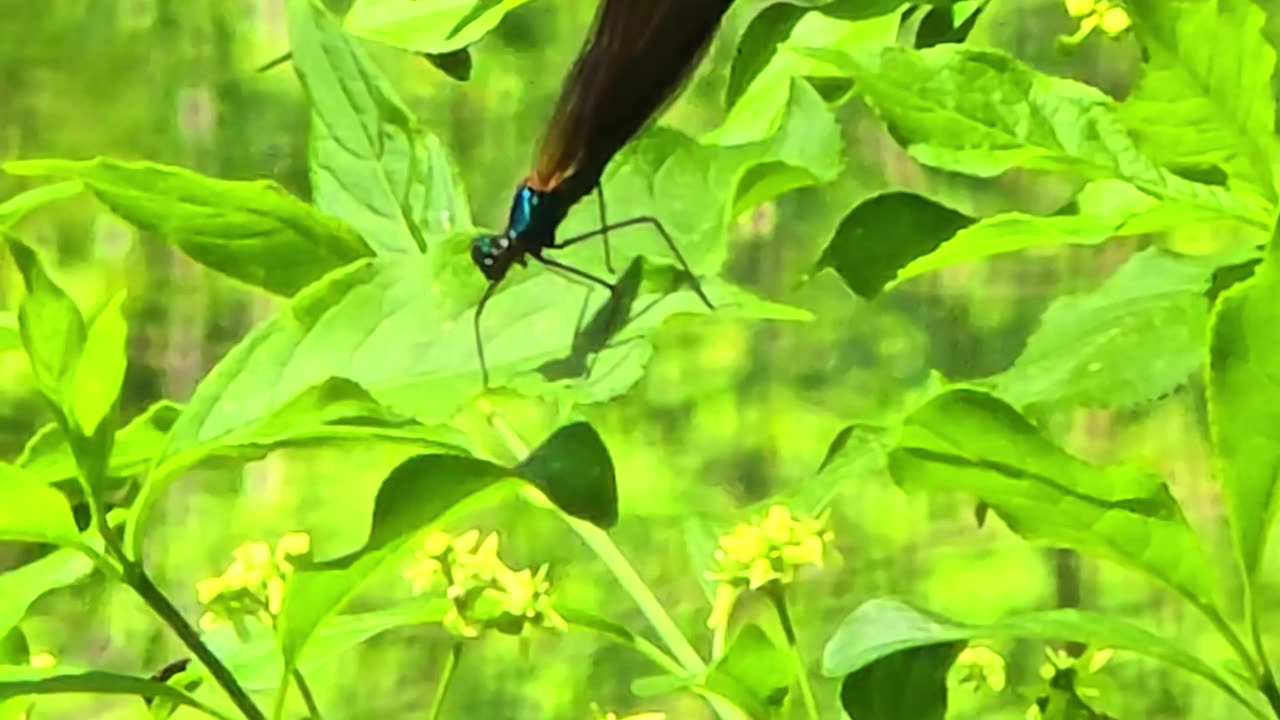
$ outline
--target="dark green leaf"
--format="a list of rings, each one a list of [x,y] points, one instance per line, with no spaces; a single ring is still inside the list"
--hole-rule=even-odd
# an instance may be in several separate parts
[[[0,627],[0,665],[28,665],[30,660],[30,651],[25,633],[19,628],[15,626],[10,628],[6,631]]]
[[[269,181],[228,181],[205,176],[184,169],[147,162],[129,162],[102,158],[90,161],[48,160],[14,161],[3,166],[8,173],[22,175],[49,175],[82,180],[109,209],[138,227],[171,241],[194,260],[226,275],[277,294],[291,295],[332,271],[372,253],[351,228],[320,213]]]
[[[25,667],[0,667],[0,701],[19,696],[81,693],[111,695],[131,695],[141,697],[158,697],[167,698],[181,705],[194,708],[212,717],[230,720],[228,716],[205,705],[180,689],[167,684],[147,678],[102,671],[87,671],[79,672],[65,668],[40,669]]]
[[[473,60],[470,52],[466,47],[457,50],[441,53],[423,53],[424,58],[438,69],[450,77],[460,82],[466,82],[470,80],[473,66]]]
[[[578,422],[560,428],[516,467],[517,473],[544,493],[565,512],[606,528],[614,526],[618,519],[618,503],[614,470],[608,450],[595,430],[586,422]]]
[[[85,342],[86,330],[80,311],[72,300],[49,276],[36,252],[23,243],[10,239],[9,249],[23,278],[27,292],[19,307],[19,327],[39,389],[57,406],[65,409],[74,372]]]
[[[1274,245],[1270,253],[1252,277],[1222,294],[1213,313],[1208,395],[1210,427],[1237,553],[1250,580],[1256,580],[1278,504],[1280,450],[1273,432],[1280,422],[1280,405],[1276,401],[1280,387],[1280,356],[1276,351],[1280,336],[1280,280],[1276,274]]]
[[[1197,536],[1187,523],[1178,504],[1159,477],[1135,467],[1093,465],[1065,452],[1011,407],[992,396],[968,389],[955,389],[937,395],[906,417],[899,442],[889,453],[889,469],[895,481],[908,489],[966,492],[985,502],[1012,530],[1026,538],[1108,559],[1145,573],[1167,585],[1205,611],[1216,611],[1217,578]]]
[[[966,643],[952,642],[911,648],[877,660],[845,676],[841,685],[841,705],[852,720],[944,720],[947,709],[947,672]]]
[[[860,203],[844,217],[819,262],[819,266],[833,268],[854,292],[865,298],[874,298],[907,265],[918,258],[928,255],[962,229],[971,225],[975,221],[966,215],[915,194],[907,192],[892,192],[873,197]]]

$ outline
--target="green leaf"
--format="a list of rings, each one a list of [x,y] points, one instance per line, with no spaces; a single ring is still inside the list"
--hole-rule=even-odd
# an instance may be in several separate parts
[[[744,625],[722,657],[709,670],[704,683],[709,690],[730,700],[752,718],[776,717],[782,708],[793,680],[793,664],[787,652],[775,644],[757,624]]]
[[[1280,387],[1280,360],[1274,351],[1280,336],[1280,285],[1275,266],[1275,247],[1252,276],[1221,295],[1213,314],[1208,379],[1208,408],[1210,427],[1237,553],[1250,580],[1254,580],[1261,567],[1269,532],[1276,513],[1278,490],[1276,468],[1280,466],[1280,447],[1276,446],[1273,431],[1280,416],[1276,401]]]
[[[217,411],[236,398],[213,398],[213,406],[208,405],[209,398],[197,395],[174,423],[163,450],[155,459],[155,468],[148,476],[131,508],[131,520],[126,531],[126,543],[137,551],[155,503],[183,470],[211,459],[227,460],[240,464],[263,457],[272,450],[287,447],[325,445],[348,442],[366,444],[372,442],[395,444],[420,450],[458,451],[454,444],[463,442],[460,434],[447,428],[422,425],[382,406],[357,384],[341,378],[329,378],[299,392],[262,415],[242,424],[223,424]]]
[[[917,258],[928,255],[958,232],[972,224],[973,218],[913,193],[905,192],[891,192],[874,196],[860,203],[844,217],[819,261],[819,267],[834,268],[850,289],[864,298],[874,298],[897,275],[899,270]]]
[[[1047,404],[1110,408],[1125,408],[1154,400],[1177,389],[1201,366],[1208,337],[1209,303],[1205,295],[1222,258],[1178,256],[1155,248],[1134,255],[1095,291],[1055,299],[1012,367],[990,379],[1001,396],[1020,406]]]
[[[19,307],[19,327],[39,389],[58,407],[65,408],[70,383],[86,339],[84,320],[74,302],[47,274],[39,257],[33,249],[14,239],[9,240],[9,249],[24,280],[27,292]]]
[[[71,197],[79,193],[84,189],[83,184],[77,181],[64,181],[27,190],[0,203],[0,233],[12,227],[31,212],[47,204]]]
[[[168,400],[155,403],[116,432],[107,473],[110,478],[121,478],[136,475],[147,469],[162,450],[168,433],[181,412],[181,406]],[[15,463],[30,475],[47,484],[54,484],[66,495],[74,495],[77,484],[74,480],[78,470],[73,454],[61,429],[52,423],[42,428],[28,442]]]
[[[38,543],[47,543],[71,547],[81,547],[82,543],[68,504],[59,492],[11,465],[0,463],[0,540],[7,540]]]
[[[115,404],[123,382],[127,361],[126,352],[127,326],[123,313],[124,291],[120,291],[104,308],[88,329],[84,346],[71,382],[70,407],[70,418],[85,436],[92,436]]]
[[[846,675],[841,684],[841,704],[852,720],[944,720],[947,710],[947,672],[966,643],[948,642],[911,648],[877,660]]]
[[[0,632],[5,632],[19,623],[37,599],[48,592],[71,585],[89,576],[94,570],[94,562],[79,549],[61,548],[30,563],[0,573]],[[93,544],[94,540],[86,536],[83,541],[87,545]]]
[[[280,295],[291,295],[335,269],[372,254],[367,245],[345,224],[323,215],[269,181],[230,181],[208,177],[180,168],[147,162],[130,162],[101,158],[92,161],[36,160],[8,162],[2,168],[11,174],[63,176],[83,181],[97,197],[114,212],[146,232],[152,232],[174,243],[194,260],[228,276]]]
[[[844,71],[857,82],[857,87],[912,156],[925,165],[987,178],[1017,167],[1072,174],[1091,179],[1121,179],[1156,197],[1262,227],[1269,227],[1269,211],[1254,199],[1238,197],[1224,188],[1192,182],[1167,171],[1139,150],[1121,122],[1115,103],[1098,89],[1078,82],[1041,74],[1001,51],[946,44],[922,50],[894,47],[854,55],[822,48],[807,48],[803,53]]]
[[[1253,692],[1227,671],[1207,663],[1198,655],[1186,649],[1185,643],[1154,634],[1122,617],[1080,610],[1064,609],[1018,613],[987,624],[969,624],[920,610],[894,600],[878,598],[865,602],[844,619],[824,649],[821,672],[828,677],[842,677],[867,667],[880,660],[911,649],[979,639],[1027,639],[1049,641],[1075,641],[1098,647],[1134,652],[1191,673],[1208,681],[1260,717],[1265,717]]]
[[[289,583],[277,626],[286,669],[295,668],[317,629],[349,600],[356,590],[414,537],[466,503],[519,487],[513,480],[522,479],[540,491],[563,512],[599,524],[617,519],[616,492],[613,467],[597,434],[586,424],[576,423],[559,429],[521,464],[513,468],[457,454],[418,455],[398,465],[383,482],[376,499],[370,531],[364,546],[355,552],[296,572]]]
[[[29,664],[30,658],[30,650],[25,633],[19,627],[12,627],[7,630],[0,629],[0,665],[18,665]]]
[[[1275,200],[1275,100],[1271,85],[1277,52],[1263,39],[1264,10],[1248,0],[1217,0],[1213,2],[1171,2],[1167,0],[1133,0],[1129,7],[1135,18],[1134,30],[1145,49],[1147,58],[1139,84],[1122,106],[1121,117],[1142,148],[1162,164],[1192,168],[1217,166],[1225,169],[1233,183],[1239,183],[1269,199]]]
[[[345,28],[351,33],[413,51],[440,54],[462,49],[474,43],[494,29],[508,12],[528,2],[528,0],[436,0],[428,4],[417,0],[357,0],[344,19]]]
[[[906,489],[965,492],[988,504],[1012,530],[1027,539],[1076,550],[1084,554],[1105,558],[1145,573],[1168,586],[1206,612],[1216,612],[1217,580],[1197,536],[1187,523],[1178,504],[1159,477],[1134,467],[1092,465],[1063,451],[1009,405],[992,396],[967,388],[941,392],[905,418],[900,438],[889,454],[889,470],[895,481]]]
[[[276,317],[252,331],[197,387],[180,428],[175,428],[174,449],[210,441],[261,421],[301,392],[338,375],[361,385],[377,400],[400,415],[430,422],[447,420],[480,389],[481,379],[475,352],[473,313],[485,282],[464,255],[447,256],[434,254],[425,257],[383,258],[354,266],[301,293]],[[495,296],[486,308],[481,329],[491,372],[498,380],[572,353],[572,341],[584,298],[579,287],[551,273],[541,272]],[[612,338],[622,352],[626,343],[644,342],[671,314],[708,312],[690,291],[668,296],[663,292],[645,292],[636,301],[630,323]],[[721,315],[798,317],[711,278],[705,285]],[[548,382],[544,379],[526,388],[539,392]],[[593,304],[603,299],[603,293],[592,294]]]
[[[312,0],[291,0],[289,28],[295,67],[311,103],[310,169],[313,198],[318,209],[347,221],[379,254],[421,252],[426,246],[416,222],[415,206],[423,202],[426,187],[422,182],[426,163],[439,159],[429,156],[413,117],[379,69],[330,14]]]
[[[184,691],[168,684],[147,678],[102,671],[80,671],[64,668],[41,669],[26,667],[0,666],[0,701],[15,697],[29,695],[75,694],[128,695],[147,697],[166,698],[180,705],[196,709],[212,717],[230,720],[228,716],[202,703]]]

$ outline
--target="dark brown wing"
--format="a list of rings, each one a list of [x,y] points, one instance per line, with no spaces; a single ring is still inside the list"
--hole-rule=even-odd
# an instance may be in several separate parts
[[[563,190],[574,200],[594,189],[607,163],[674,95],[694,68],[733,0],[602,0],[586,43],[565,80],[528,184],[538,190],[551,190],[573,178]]]

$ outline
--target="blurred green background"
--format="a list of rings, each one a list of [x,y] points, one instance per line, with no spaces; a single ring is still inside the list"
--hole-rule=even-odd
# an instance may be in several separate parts
[[[836,433],[853,421],[881,419],[899,410],[938,373],[951,380],[982,376],[1008,367],[1050,299],[1094,287],[1138,246],[1134,242],[1011,256],[918,278],[872,303],[854,297],[832,273],[810,271],[841,215],[871,193],[889,186],[916,189],[978,211],[1052,211],[1073,188],[1026,172],[984,182],[921,168],[896,148],[861,104],[839,108],[849,154],[847,170],[835,184],[792,193],[737,220],[726,275],[762,295],[815,313],[811,323],[754,324],[713,316],[675,319],[656,337],[657,352],[643,380],[621,400],[582,410],[602,432],[618,467],[623,517],[614,538],[698,648],[706,649],[709,604],[699,576],[707,561],[691,538],[726,530],[783,492],[819,498],[811,479]],[[109,156],[161,161],[232,179],[272,178],[305,198],[307,110],[295,76],[287,65],[259,74],[254,69],[287,48],[284,0],[0,0],[0,159]],[[1011,609],[1074,606],[1120,611],[1220,657],[1201,620],[1155,585],[1126,571],[1024,544],[993,520],[980,530],[965,499],[926,500],[904,495],[872,464],[858,481],[841,488],[830,518],[838,550],[825,571],[798,587],[796,620],[826,716],[837,717],[836,683],[815,676],[822,644],[845,614],[866,598],[890,593],[965,619],[984,620]],[[129,418],[160,398],[186,399],[199,379],[250,328],[271,314],[279,301],[203,270],[158,239],[140,234],[86,195],[35,214],[15,230],[55,260],[54,274],[90,314],[126,287],[131,351],[122,413]],[[467,84],[450,79],[419,56],[370,45],[370,50],[420,119],[455,154],[479,224],[499,226],[594,10],[595,0],[533,0],[472,48],[475,72]],[[276,454],[239,472],[193,471],[168,495],[147,562],[190,618],[198,616],[193,583],[223,570],[230,550],[245,540],[308,530],[320,555],[347,548],[364,534],[375,485],[401,456],[345,449]],[[461,718],[587,718],[592,701],[617,713],[664,710],[673,718],[709,717],[703,703],[690,696],[636,699],[629,682],[651,671],[645,661],[589,636],[486,639],[462,663],[445,716]],[[1138,411],[1079,411],[1041,418],[1068,448],[1092,460],[1146,462],[1162,472],[1226,568],[1225,522],[1209,472],[1198,380],[1191,387]],[[42,598],[24,625],[35,649],[84,665],[148,672],[179,656],[178,645],[126,590],[89,582]],[[428,704],[449,639],[436,627],[384,633],[309,679],[328,718],[417,717]],[[643,619],[558,520],[515,503],[470,514],[455,526],[503,530],[504,556],[514,567],[551,563],[559,597],[642,629]],[[995,0],[970,41],[1004,48],[1048,71],[1083,78],[1120,97],[1133,81],[1135,47],[1094,37],[1070,57],[1055,51],[1054,36],[1071,28],[1058,0]],[[1108,666],[1127,718],[1231,718],[1237,711],[1207,685],[1124,655]],[[762,1],[735,6],[703,67],[662,121],[696,135],[717,126],[736,39]],[[20,349],[0,351],[0,446],[10,459],[49,417],[36,396]],[[38,717],[119,718],[137,716],[138,701],[72,697],[42,704]],[[555,409],[509,399],[502,411],[525,441],[538,441],[555,424]],[[961,699],[955,717],[1021,718],[1027,703],[1015,699],[968,709]],[[1035,646],[1008,645],[1014,678],[1032,681],[1043,657]],[[7,257],[0,270],[4,307],[13,309],[22,284]],[[0,200],[31,186],[24,178],[0,177]],[[24,561],[25,549],[0,546],[0,570]],[[477,414],[465,412],[458,424],[483,433]],[[739,612],[768,621],[766,608],[747,605]],[[1173,242],[1196,242],[1193,229]]]

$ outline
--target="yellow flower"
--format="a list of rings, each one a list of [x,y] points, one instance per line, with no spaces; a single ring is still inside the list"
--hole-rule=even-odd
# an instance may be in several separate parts
[[[1131,27],[1133,21],[1125,8],[1112,6],[1102,13],[1099,19],[1099,24],[1102,30],[1110,36],[1114,37],[1122,33]]]
[[[1095,0],[1065,0],[1066,9],[1070,16],[1077,18],[1083,17],[1093,13],[1096,5]]]
[[[45,652],[31,655],[29,659],[29,663],[32,667],[40,669],[45,669],[53,667],[56,663],[56,658],[50,653]]]

